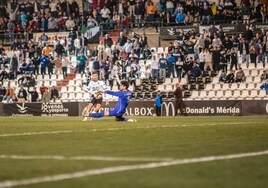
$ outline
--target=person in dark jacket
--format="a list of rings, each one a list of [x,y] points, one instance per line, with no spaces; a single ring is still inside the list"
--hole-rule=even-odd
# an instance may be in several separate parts
[[[33,91],[30,91],[28,87],[28,91],[27,89],[28,92],[31,96],[31,102],[37,102],[37,101],[39,97],[39,95],[37,91],[36,92],[36,87],[33,87]]]
[[[23,103],[27,100],[27,93],[25,89],[24,89],[22,85],[19,91],[17,96],[18,100],[18,102]]]
[[[186,116],[185,107],[186,107],[183,101],[183,97],[181,85],[178,82],[176,85],[176,88],[174,92],[175,100],[175,116],[179,115],[178,114],[178,109],[180,109],[180,113],[185,116]]]

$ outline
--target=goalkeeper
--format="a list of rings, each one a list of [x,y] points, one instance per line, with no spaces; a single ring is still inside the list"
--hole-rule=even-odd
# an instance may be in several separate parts
[[[100,80],[99,80],[97,72],[93,72],[91,75],[91,79],[86,88],[83,88],[83,89],[91,94],[90,100],[87,107],[83,110],[82,116],[84,116],[83,122],[88,120],[88,115],[93,109],[96,113],[97,112],[100,110],[103,99],[104,97],[106,100],[106,105],[108,104],[108,100],[106,99],[106,95],[102,96],[102,91],[107,89],[107,87],[104,81]]]
[[[116,107],[111,108],[108,110],[103,112],[103,111],[95,113],[91,113],[90,112],[89,117],[97,118],[100,118],[104,116],[115,116],[115,120],[117,121],[136,122],[136,120],[132,119],[128,119],[123,117],[126,111],[126,109],[131,98],[131,91],[128,90],[129,85],[127,81],[122,81],[120,84],[120,90],[118,91],[105,90],[104,93],[118,97],[118,101],[115,106]]]

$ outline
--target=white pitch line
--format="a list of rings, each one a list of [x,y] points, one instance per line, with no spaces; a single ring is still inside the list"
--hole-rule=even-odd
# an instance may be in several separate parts
[[[22,133],[6,134],[0,134],[0,137],[6,137],[21,136],[27,136],[36,135],[51,134],[56,134],[67,133],[71,133],[75,131],[48,131],[46,132],[34,132]]]
[[[98,169],[89,169],[84,171],[80,171],[71,173],[61,174],[49,176],[39,177],[29,179],[15,180],[9,180],[0,182],[0,188],[12,187],[17,186],[35,184],[39,183],[59,181],[69,179],[79,178],[89,176],[105,174],[119,172],[134,170],[143,169],[148,169],[178,165],[205,162],[221,160],[234,159],[249,157],[257,156],[266,155],[268,154],[268,150],[263,151],[246,153],[235,154],[216,156],[212,156],[196,158],[182,159],[175,160],[162,162],[156,162],[144,164],[127,165],[111,167],[104,168]]]
[[[47,134],[59,134],[66,133],[85,132],[91,132],[110,131],[131,130],[132,129],[144,129],[163,128],[169,128],[188,127],[209,126],[228,125],[242,125],[255,123],[253,124],[262,123],[264,122],[235,122],[233,123],[221,123],[195,124],[190,125],[188,124],[172,125],[154,126],[142,126],[124,127],[120,127],[99,129],[95,129],[79,131],[74,130],[64,131],[38,132],[19,133],[4,134],[0,134],[0,137],[5,137],[24,136],[40,135]]]
[[[137,162],[142,162],[163,161],[170,161],[175,159],[169,158],[143,158],[125,157],[112,157],[94,156],[77,156],[69,157],[57,155],[53,156],[40,156],[22,155],[2,155],[4,154],[0,155],[0,159],[6,159],[25,160],[65,160],[84,161],[88,160],[101,161],[127,161],[132,162],[130,161]]]

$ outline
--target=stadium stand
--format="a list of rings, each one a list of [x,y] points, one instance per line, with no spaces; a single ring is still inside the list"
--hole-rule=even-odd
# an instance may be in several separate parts
[[[53,1],[44,3],[40,1],[26,1],[10,2],[6,5],[1,5],[1,12],[0,19],[1,23],[0,62],[0,81],[4,88],[13,87],[16,93],[11,100],[6,101],[4,96],[0,99],[4,102],[16,102],[19,85],[18,81],[23,74],[34,75],[35,85],[38,89],[43,85],[47,87],[56,86],[60,93],[60,101],[87,101],[90,95],[81,89],[81,85],[86,84],[90,79],[90,72],[98,71],[101,79],[105,80],[112,90],[118,89],[115,79],[117,73],[121,79],[129,80],[133,84],[130,88],[133,92],[133,98],[139,100],[154,99],[156,90],[160,90],[164,98],[173,99],[173,93],[176,83],[182,84],[185,100],[217,100],[260,99],[267,98],[265,91],[260,89],[261,84],[268,78],[262,79],[261,75],[264,70],[268,60],[268,33],[265,29],[254,30],[250,24],[255,23],[266,24],[268,19],[268,12],[263,3],[256,1],[251,4],[238,5],[235,0],[226,4],[214,4],[209,1],[196,4],[190,0],[183,3],[172,1],[174,14],[170,17],[167,26],[177,25],[182,26],[192,25],[201,22],[200,28],[207,28],[195,33],[183,32],[168,46],[149,46],[147,36],[131,32],[135,27],[142,27],[141,31],[156,27],[158,33],[161,29],[161,24],[156,25],[154,21],[166,22],[167,14],[162,17],[158,14],[159,8],[166,6],[165,1],[139,1],[143,6],[142,18],[146,18],[146,5],[152,2],[158,11],[148,20],[142,22],[128,12],[127,8],[120,18],[114,11],[112,1],[108,1],[108,6],[103,7],[103,1],[99,1],[100,11],[95,12],[96,1],[68,1]],[[232,23],[233,20],[249,24],[245,31],[228,34],[223,31],[221,25],[216,31],[212,24]],[[88,43],[92,39],[81,32],[83,28],[91,29],[98,25],[104,37],[99,37],[98,43],[92,49]],[[234,72],[234,78],[228,78],[233,60],[233,56],[237,56],[237,63],[244,73]],[[152,55],[156,55],[158,63],[156,78],[153,78],[152,71],[153,62]],[[188,11],[196,19],[190,20],[189,14],[185,20],[177,21],[177,15]],[[226,64],[227,72],[226,80],[219,82],[220,76]],[[56,31],[58,36],[63,33],[66,38],[49,35],[50,31]],[[212,68],[204,67],[203,63],[212,63]],[[250,18],[248,22],[238,12],[242,13]],[[160,77],[160,68],[164,68],[164,77]],[[190,52],[189,45],[192,41],[194,52]],[[120,1],[119,5],[128,6],[126,1]],[[161,54],[164,54],[163,63],[160,67]],[[205,14],[204,7],[210,7],[209,11]],[[227,20],[218,20],[223,14]],[[37,32],[40,40],[33,39]],[[220,15],[214,12],[215,6]],[[197,64],[197,68],[193,68],[193,63]],[[169,59],[169,53],[174,59]],[[245,58],[249,64],[243,62]],[[225,36],[231,36],[228,40]],[[181,60],[182,64],[176,63]]]

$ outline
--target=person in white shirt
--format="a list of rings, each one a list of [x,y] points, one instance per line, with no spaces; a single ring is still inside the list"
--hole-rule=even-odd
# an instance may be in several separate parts
[[[68,30],[72,30],[70,29],[75,27],[75,23],[73,19],[70,17],[69,18],[66,22],[65,25],[67,29]]]
[[[108,104],[108,101],[106,95],[102,95],[103,90],[106,90],[107,88],[107,87],[104,81],[100,80],[99,79],[98,72],[93,72],[91,75],[91,79],[87,86],[88,87],[83,88],[83,90],[89,92],[91,95],[90,100],[88,106],[84,109],[82,114],[84,117],[83,121],[87,121],[89,112],[94,108],[94,111],[97,112],[100,110],[103,99],[104,97],[106,100],[106,104]],[[91,119],[92,118],[88,119],[91,120]]]
[[[158,74],[159,70],[159,61],[156,57],[156,55],[153,55],[152,59],[151,64],[152,78],[154,79],[158,79],[159,77],[159,72]]]

